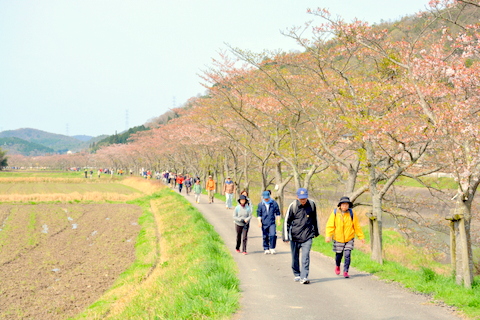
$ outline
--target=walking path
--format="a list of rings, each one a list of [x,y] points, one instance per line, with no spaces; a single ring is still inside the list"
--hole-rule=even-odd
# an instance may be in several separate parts
[[[241,292],[241,310],[232,318],[249,320],[258,319],[266,320],[271,319],[354,319],[358,320],[393,319],[423,320],[428,319],[461,319],[458,315],[454,314],[450,308],[432,304],[428,297],[412,293],[396,284],[388,284],[369,274],[350,268],[350,278],[346,279],[334,274],[334,260],[316,252],[311,251],[310,276],[311,283],[307,285],[294,282],[291,267],[290,246],[282,242],[281,235],[277,234],[277,255],[265,255],[262,244],[262,234],[254,217],[248,235],[248,256],[235,252],[235,231],[232,216],[234,210],[227,210],[223,201],[208,204],[207,196],[202,195],[200,204],[195,203],[193,194],[187,196],[183,192],[183,196],[199,209],[223,239],[238,266]]]

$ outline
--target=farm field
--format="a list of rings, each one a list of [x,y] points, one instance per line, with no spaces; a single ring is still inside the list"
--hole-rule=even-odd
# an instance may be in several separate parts
[[[91,179],[72,177],[54,177],[42,176],[28,177],[24,174],[6,177],[2,173],[0,176],[0,202],[49,201],[75,201],[82,200],[101,201],[105,200],[118,201],[127,201],[138,197],[142,194],[139,190],[124,184],[126,179],[112,179],[108,178],[102,179],[95,178]]]
[[[50,182],[35,183],[17,180],[16,183],[0,181],[0,277],[0,319],[63,319],[74,316],[96,301],[135,260],[135,243],[141,227],[138,222],[143,210],[137,205],[122,203],[105,203],[106,198],[138,197],[145,194],[129,186],[118,183],[90,183],[56,182],[54,177]],[[42,196],[36,201],[47,200],[33,204],[28,197],[36,194]],[[58,195],[68,195],[71,199],[64,202]],[[5,196],[12,196],[12,201],[5,200]],[[28,202],[21,202],[24,195]],[[86,194],[91,199],[83,199]]]

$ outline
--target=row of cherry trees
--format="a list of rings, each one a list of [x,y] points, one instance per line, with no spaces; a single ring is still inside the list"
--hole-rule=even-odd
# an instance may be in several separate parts
[[[415,28],[399,24],[393,32],[358,21],[348,23],[339,18],[334,18],[325,10],[310,10],[311,14],[319,18],[320,24],[305,26],[313,31],[313,37],[305,38],[301,27],[284,32],[305,49],[300,53],[266,52],[258,54],[235,48],[220,56],[202,76],[208,93],[204,96],[190,99],[186,107],[175,111],[182,116],[157,128],[135,134],[130,144],[108,146],[97,151],[96,155],[82,154],[49,157],[60,167],[87,166],[122,168],[146,168],[194,173],[204,177],[210,173],[220,178],[230,174],[244,189],[249,187],[252,172],[259,172],[263,189],[277,184],[279,202],[283,206],[285,188],[289,185],[308,188],[313,176],[327,169],[336,172],[345,185],[345,194],[355,201],[367,191],[372,198],[370,216],[372,259],[382,263],[382,217],[384,196],[401,175],[416,179],[438,170],[454,174],[458,182],[457,211],[451,218],[456,236],[455,251],[457,281],[470,288],[473,280],[473,261],[470,234],[472,219],[472,202],[480,182],[479,105],[480,72],[479,51],[479,24],[470,22],[480,9],[479,1],[431,1],[429,11],[418,16]]]

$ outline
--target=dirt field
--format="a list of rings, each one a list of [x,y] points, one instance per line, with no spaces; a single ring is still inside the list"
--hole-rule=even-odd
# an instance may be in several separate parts
[[[135,259],[134,244],[140,228],[137,222],[142,210],[137,206],[125,204],[64,204],[55,203],[31,205],[0,204],[0,319],[64,319],[78,313],[95,301],[112,285],[114,281]]]

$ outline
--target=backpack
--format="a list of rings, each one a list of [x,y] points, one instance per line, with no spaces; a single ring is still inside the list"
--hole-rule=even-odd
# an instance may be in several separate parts
[[[293,212],[294,212],[298,209],[297,205],[298,201],[297,199],[296,201],[292,202],[289,207],[288,206],[287,213],[291,207]],[[309,202],[311,207],[314,212],[316,208],[315,203],[315,202],[309,199],[308,198],[308,202]]]
[[[353,222],[353,212],[351,208],[349,208],[348,211],[349,211],[352,222]],[[336,215],[337,208],[335,208],[334,211],[334,215]]]

